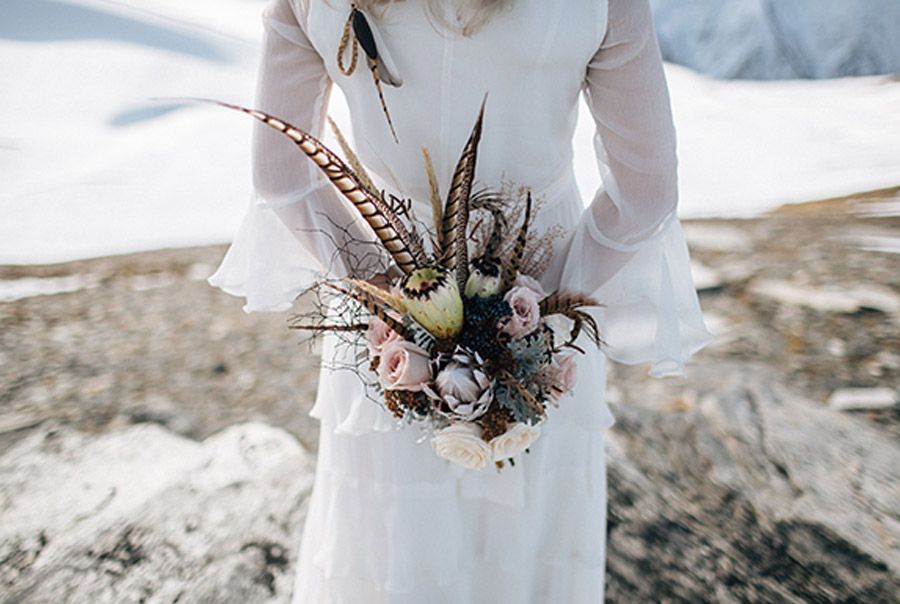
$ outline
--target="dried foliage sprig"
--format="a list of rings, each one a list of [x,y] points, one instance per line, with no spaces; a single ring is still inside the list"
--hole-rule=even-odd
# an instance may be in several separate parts
[[[432,252],[435,257],[440,257],[442,254],[443,245],[441,237],[442,235],[442,216],[443,212],[442,203],[439,186],[429,151],[426,147],[422,147],[421,151],[423,156],[424,165],[429,186],[429,196],[432,212],[432,221],[434,233]]]
[[[365,168],[343,135],[338,126],[330,116],[327,116],[327,120],[347,160],[362,185],[373,195],[378,195],[378,189]]]

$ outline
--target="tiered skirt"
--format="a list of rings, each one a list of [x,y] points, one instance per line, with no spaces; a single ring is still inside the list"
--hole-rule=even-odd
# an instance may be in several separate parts
[[[293,600],[294,604],[405,603],[593,603],[602,601],[605,557],[606,501],[604,434],[614,421],[604,401],[605,363],[601,353],[587,348],[588,354],[579,357],[579,380],[574,392],[550,410],[537,443],[501,469],[468,470],[435,456],[426,435],[414,425],[399,426],[391,415],[367,396],[361,377],[324,362],[315,406],[310,413],[321,421],[317,470],[301,544]],[[331,336],[325,342],[323,357],[339,363],[354,353]]]

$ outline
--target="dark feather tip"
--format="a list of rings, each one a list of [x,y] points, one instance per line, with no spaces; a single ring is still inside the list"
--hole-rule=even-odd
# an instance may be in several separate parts
[[[360,44],[370,59],[378,59],[378,52],[373,33],[366,17],[363,12],[357,9],[353,9],[352,18],[352,22],[354,33]]]

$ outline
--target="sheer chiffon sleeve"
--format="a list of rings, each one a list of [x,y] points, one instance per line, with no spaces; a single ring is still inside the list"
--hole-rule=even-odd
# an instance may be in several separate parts
[[[371,256],[380,253],[369,228],[320,171],[288,138],[260,122],[254,122],[252,138],[253,194],[241,225],[222,263],[209,282],[231,294],[246,297],[245,311],[279,311],[289,309],[295,297],[321,277],[340,278],[359,270],[360,264],[381,264]],[[321,139],[323,134],[328,103],[333,84],[325,69],[322,59],[310,42],[303,25],[303,4],[295,5],[289,0],[270,0],[263,13],[264,36],[259,66],[254,107],[283,119]]]
[[[608,0],[607,30],[600,47],[588,63],[582,90],[596,125],[594,147],[602,183],[573,233],[562,275],[563,287],[591,293],[605,306],[599,313],[607,345],[606,353],[611,359],[630,364],[650,362],[652,376],[680,375],[685,361],[709,341],[692,278],[686,242],[676,213],[678,199],[676,138],[669,93],[648,0]]]

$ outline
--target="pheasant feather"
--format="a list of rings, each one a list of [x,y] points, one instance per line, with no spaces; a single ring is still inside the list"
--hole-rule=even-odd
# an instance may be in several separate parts
[[[562,315],[573,321],[573,325],[569,339],[563,346],[567,346],[582,350],[573,344],[583,329],[586,331],[589,337],[596,346],[601,346],[602,340],[597,322],[592,315],[582,310],[583,307],[598,307],[603,306],[591,297],[584,294],[556,291],[539,302],[539,308],[542,316],[557,314]]]
[[[324,324],[302,323],[298,322],[289,324],[287,328],[292,329],[310,331],[343,332],[359,332],[368,330],[368,324],[363,323],[341,324]]]
[[[484,110],[487,95],[484,96],[476,122],[455,169],[442,218],[441,240],[442,246],[441,264],[449,270],[456,270],[457,281],[464,287],[468,274],[467,230],[469,215],[469,204],[472,186],[474,180],[477,157],[477,151],[481,136]]]
[[[393,123],[384,98],[381,84],[382,80],[391,82],[392,73],[380,73],[387,70],[379,54],[374,33],[364,13],[354,6],[351,12],[351,17],[353,32],[363,49],[366,55],[367,64],[372,73],[380,103],[395,142],[399,142]]]
[[[326,283],[325,285],[358,302],[370,313],[380,319],[401,336],[406,338],[407,331],[402,322],[390,314],[384,306],[365,292],[358,290],[350,290],[332,283]]]
[[[354,206],[366,221],[402,271],[408,274],[425,262],[425,252],[420,240],[413,236],[389,205],[383,199],[367,189],[357,174],[320,141],[311,135],[286,122],[260,111],[218,101],[211,101],[222,106],[246,113],[287,136],[309,157],[313,160],[339,190]]]
[[[532,200],[530,190],[527,195],[523,220],[513,249],[505,265],[503,281],[503,290],[511,287],[517,275],[524,256],[530,220],[531,220]]]

